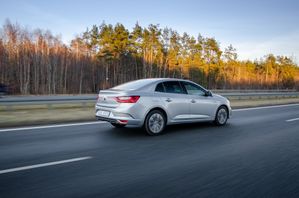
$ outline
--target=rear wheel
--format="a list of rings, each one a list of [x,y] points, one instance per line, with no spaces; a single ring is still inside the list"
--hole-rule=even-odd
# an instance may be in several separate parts
[[[116,128],[122,128],[126,126],[124,124],[110,123],[110,124]]]
[[[159,110],[153,110],[147,115],[145,120],[144,127],[146,131],[149,135],[157,135],[161,134],[165,127],[166,123],[166,119],[164,114]]]
[[[218,109],[216,114],[214,123],[219,126],[225,125],[227,121],[228,117],[228,111],[226,107],[224,106],[220,106]]]

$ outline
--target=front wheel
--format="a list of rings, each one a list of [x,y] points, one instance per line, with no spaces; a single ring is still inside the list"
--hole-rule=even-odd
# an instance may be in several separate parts
[[[157,135],[161,134],[165,127],[166,123],[166,119],[164,115],[161,111],[157,110],[153,110],[147,115],[145,120],[144,127],[146,131],[149,135]]]
[[[228,117],[228,111],[226,107],[222,106],[218,108],[215,118],[214,123],[219,126],[225,125],[227,121]]]

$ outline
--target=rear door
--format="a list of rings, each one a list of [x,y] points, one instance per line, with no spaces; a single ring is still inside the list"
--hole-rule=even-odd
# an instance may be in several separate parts
[[[186,99],[187,94],[186,92],[178,81],[164,81],[166,82],[159,83],[156,88],[156,93],[158,94],[162,101],[168,113],[169,119],[172,122],[177,122],[185,120],[189,120],[189,116],[190,110],[189,108],[190,104]]]
[[[183,81],[181,82],[188,94],[188,96],[190,104],[190,119],[212,119],[214,116],[215,108],[217,108],[217,104],[216,104],[215,100],[213,100],[212,96],[206,96],[206,91],[202,88],[194,83]]]

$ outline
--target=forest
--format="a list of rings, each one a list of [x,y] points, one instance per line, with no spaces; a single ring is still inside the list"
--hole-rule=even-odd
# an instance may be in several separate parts
[[[100,89],[109,88],[118,84],[137,79],[165,77],[189,79],[211,89],[299,89],[299,67],[290,57],[268,54],[253,61],[249,60],[239,60],[237,50],[231,45],[221,48],[219,42],[214,38],[204,37],[199,34],[195,37],[186,33],[181,34],[171,28],[161,27],[157,24],[151,24],[146,27],[141,27],[138,23],[130,30],[120,23],[114,25],[104,23],[90,27],[84,32],[77,36],[68,44],[63,43],[60,37],[53,35],[50,31],[38,29],[30,30],[18,24],[14,24],[7,20],[0,29],[0,83],[8,85],[12,94],[72,94],[95,93]]]

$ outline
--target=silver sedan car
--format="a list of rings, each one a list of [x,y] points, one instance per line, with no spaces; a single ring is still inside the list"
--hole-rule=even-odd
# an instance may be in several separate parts
[[[118,128],[126,126],[130,126],[143,127],[149,135],[157,135],[162,132],[166,125],[185,123],[189,123],[205,121],[212,121],[217,125],[225,125],[232,112],[229,100],[219,95],[212,93],[201,86],[191,81],[187,80],[167,78],[154,78],[150,79],[144,79],[133,81],[105,90],[100,90],[95,108],[95,113],[98,120],[106,121],[110,122],[113,126]]]

